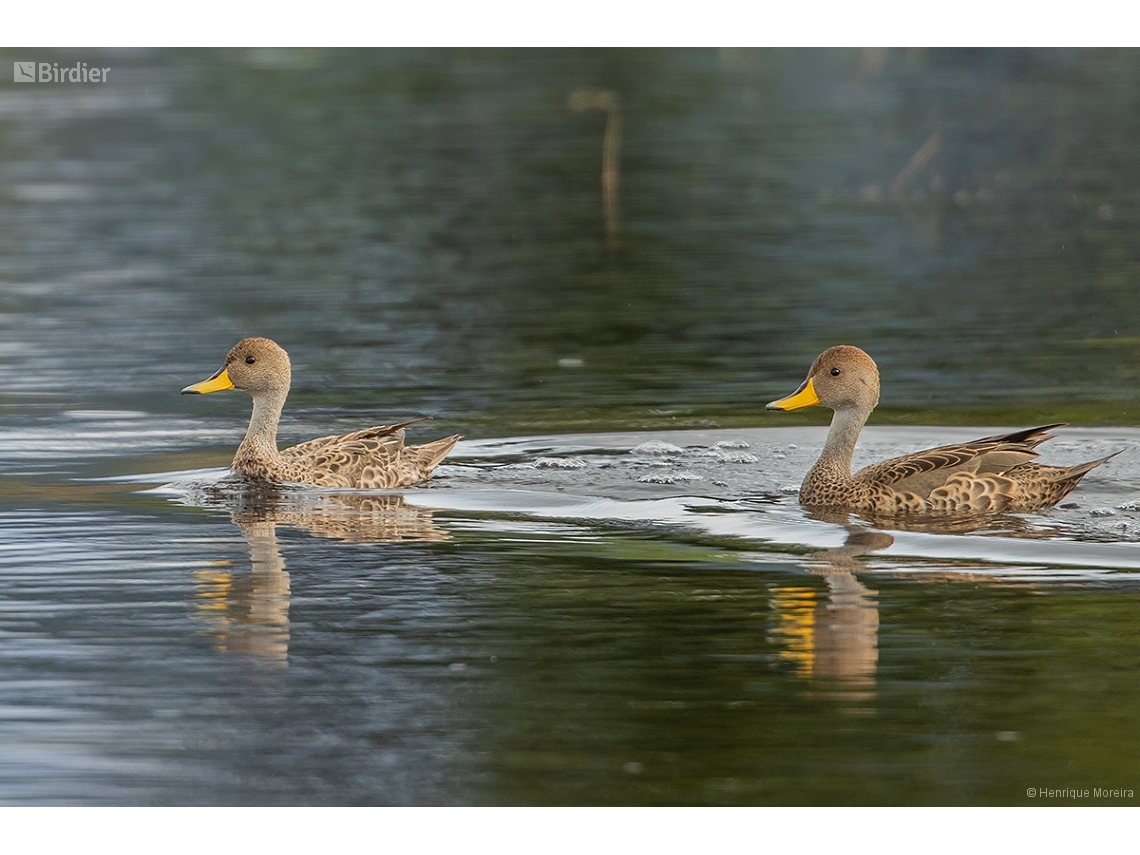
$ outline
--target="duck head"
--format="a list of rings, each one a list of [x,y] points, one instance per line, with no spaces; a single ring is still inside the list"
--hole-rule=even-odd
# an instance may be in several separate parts
[[[268,338],[245,338],[230,350],[220,370],[207,379],[184,388],[181,394],[203,394],[232,389],[243,391],[256,398],[269,395],[280,395],[288,392],[291,381],[291,370],[289,358],[285,350]]]
[[[818,405],[837,411],[854,410],[868,415],[879,401],[879,377],[876,363],[863,351],[855,346],[841,345],[829,348],[815,359],[803,384],[790,395],[767,404],[765,409],[787,411]]]

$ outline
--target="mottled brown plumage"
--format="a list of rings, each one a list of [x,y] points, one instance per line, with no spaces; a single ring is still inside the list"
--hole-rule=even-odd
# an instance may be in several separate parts
[[[874,361],[857,347],[843,345],[830,348],[816,358],[803,385],[790,396],[767,404],[769,410],[790,410],[819,404],[835,411],[824,450],[800,487],[800,501],[804,506],[845,508],[884,517],[917,514],[1023,512],[1052,507],[1071,491],[1085,474],[1114,455],[1072,467],[1051,466],[1030,462],[1037,457],[1036,447],[1051,436],[1047,433],[1059,423],[922,451],[876,463],[851,475],[851,461],[858,435],[879,398],[879,375]]]
[[[276,445],[276,429],[290,387],[291,369],[287,353],[270,339],[248,338],[238,343],[228,354],[222,368],[211,378],[183,389],[183,394],[202,394],[229,389],[245,390],[253,399],[253,411],[249,427],[231,465],[232,470],[252,478],[334,487],[391,488],[408,486],[427,479],[432,471],[453,448],[460,436],[451,436],[420,446],[404,446],[404,427],[424,419],[417,419],[399,424],[376,426],[351,433],[314,439],[279,451]]]

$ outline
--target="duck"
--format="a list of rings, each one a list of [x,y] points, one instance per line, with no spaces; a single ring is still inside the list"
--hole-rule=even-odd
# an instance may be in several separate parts
[[[1052,424],[919,451],[872,464],[852,475],[851,460],[860,433],[880,397],[879,371],[873,359],[857,346],[841,345],[828,348],[814,360],[805,381],[790,395],[767,404],[766,410],[787,411],[819,405],[834,411],[825,445],[816,464],[807,473],[799,493],[799,502],[807,508],[839,508],[881,517],[920,515],[1013,513],[1038,511],[1052,507],[1073,490],[1084,476],[1116,454],[1067,468],[1036,463],[1037,447],[1053,436],[1048,432],[1065,424]]]
[[[392,425],[379,425],[350,433],[316,438],[278,451],[276,439],[277,427],[291,383],[291,364],[286,350],[268,338],[252,337],[241,340],[229,351],[221,368],[209,378],[181,389],[183,394],[204,394],[235,389],[249,394],[254,401],[250,424],[230,466],[233,472],[257,480],[335,487],[392,489],[409,486],[425,481],[461,438],[458,434],[418,446],[404,445],[405,428],[431,417],[423,417]]]

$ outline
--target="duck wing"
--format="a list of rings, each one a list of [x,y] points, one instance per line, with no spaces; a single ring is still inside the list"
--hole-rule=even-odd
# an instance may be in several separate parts
[[[281,455],[291,457],[308,457],[325,450],[335,447],[350,447],[359,444],[369,448],[378,448],[383,445],[394,445],[397,450],[403,446],[405,428],[411,425],[432,418],[428,416],[418,418],[394,425],[378,425],[346,434],[325,436],[306,441],[282,450]]]
[[[1062,425],[1052,424],[966,442],[937,447],[890,459],[867,467],[855,474],[855,479],[878,486],[890,487],[893,491],[911,493],[925,498],[956,475],[991,476],[1001,475],[1036,458],[1035,447],[1049,438],[1048,430]]]
[[[375,426],[346,434],[326,436],[306,441],[279,451],[286,464],[302,465],[312,475],[306,480],[325,486],[358,486],[366,469],[371,471],[368,481],[381,481],[373,486],[395,486],[383,482],[401,480],[395,477],[404,448],[404,428],[431,417],[422,417],[398,424]],[[393,473],[386,478],[383,473]]]

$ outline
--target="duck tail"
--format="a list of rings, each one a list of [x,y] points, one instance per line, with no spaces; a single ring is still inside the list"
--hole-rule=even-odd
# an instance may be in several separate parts
[[[1066,468],[1066,480],[1073,479],[1074,484],[1087,473],[1123,452],[1123,449],[1096,460]]]
[[[417,446],[410,450],[414,450],[418,463],[428,472],[434,469],[453,449],[457,442],[461,439],[461,435],[453,435],[432,442]]]
[[[1044,507],[1050,507],[1058,503],[1074,489],[1086,474],[1122,452],[1119,451],[1098,459],[1070,467],[1050,467],[1055,473],[1053,477],[1054,483],[1053,489],[1049,493],[1048,504]]]

